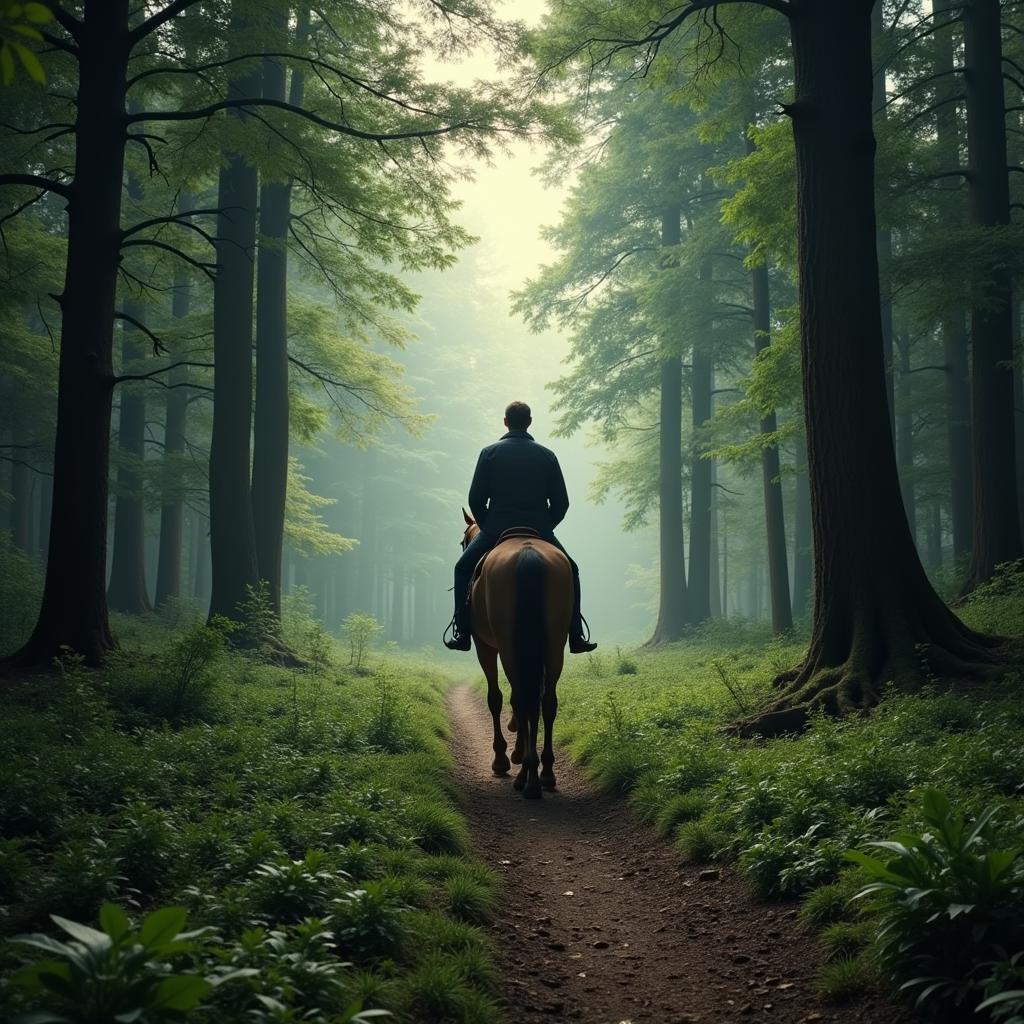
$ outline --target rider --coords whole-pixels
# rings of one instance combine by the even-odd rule
[[[502,532],[513,527],[529,527],[536,530],[541,538],[566,554],[572,569],[574,588],[574,604],[569,636],[570,653],[584,653],[595,649],[597,645],[584,636],[584,621],[580,609],[580,587],[578,567],[552,532],[568,511],[569,501],[561,469],[554,453],[536,442],[527,430],[532,421],[530,406],[520,401],[513,401],[506,408],[504,421],[507,431],[500,440],[484,448],[480,453],[469,493],[469,506],[481,531],[468,545],[456,564],[454,574],[455,611],[452,622],[453,636],[444,642],[449,649],[468,651],[472,643],[468,591],[474,569],[480,559],[493,548]]]

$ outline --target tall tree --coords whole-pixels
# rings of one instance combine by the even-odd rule
[[[922,647],[933,672],[960,676],[981,670],[991,661],[994,642],[969,630],[949,610],[930,585],[911,538],[900,494],[885,385],[876,233],[872,107],[871,0],[835,0],[827,5],[799,0],[755,0],[789,17],[795,87],[794,99],[783,106],[792,123],[796,164],[802,377],[814,536],[815,604],[809,651],[803,664],[783,679],[783,692],[774,704],[740,728],[745,733],[773,734],[802,728],[813,706],[838,714],[876,701],[884,679],[910,686],[922,680]],[[603,43],[607,55],[644,46],[649,56],[689,18],[719,4],[711,0],[693,0],[629,39],[621,29],[611,41],[600,32],[578,40],[573,52],[592,54]]]
[[[964,586],[966,591],[990,579],[997,565],[1018,559],[1023,555],[1017,499],[1014,427],[1012,281],[1010,269],[1004,265],[989,267],[988,280],[978,283],[971,313],[972,372],[971,395],[974,474],[974,531],[970,564]],[[968,162],[968,206],[972,225],[995,232],[1009,223],[1009,190],[1002,60],[1000,0],[969,0],[963,5]]]

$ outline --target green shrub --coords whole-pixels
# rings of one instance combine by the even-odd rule
[[[453,916],[474,924],[485,924],[492,918],[496,901],[493,886],[485,883],[469,872],[460,872],[450,876],[445,884],[446,908]]]
[[[728,841],[719,824],[708,815],[701,818],[685,822],[677,829],[674,847],[685,861],[696,863],[706,863],[715,859],[720,855]]]
[[[349,646],[350,652],[349,665],[358,673],[363,670],[366,656],[373,643],[383,630],[383,626],[372,616],[358,613],[351,613],[342,623],[342,633]]]
[[[335,901],[333,921],[342,954],[362,962],[372,959],[397,956],[405,935],[403,916],[404,905],[397,900],[394,892],[384,882],[369,882],[362,888],[349,891]]]
[[[856,890],[847,879],[853,879],[852,873],[846,872],[838,882],[824,884],[812,890],[804,899],[800,912],[801,919],[809,924],[822,925],[852,918],[856,909],[849,903],[855,894]]]
[[[138,928],[133,928],[123,909],[107,902],[100,911],[100,930],[54,915],[51,920],[71,938],[62,942],[42,934],[14,938],[14,943],[49,954],[47,959],[25,966],[11,979],[24,993],[29,1013],[15,1018],[14,1024],[46,1021],[55,1024],[108,1024],[112,1021],[171,1021],[196,1008],[212,989],[205,977],[173,969],[174,961],[199,950],[203,932],[182,933],[187,911],[176,907],[161,908],[147,915]]]
[[[842,921],[833,923],[824,928],[820,937],[822,945],[829,960],[852,958],[872,943],[875,935],[875,928],[871,921],[864,920],[853,923]]]
[[[663,804],[657,814],[656,821],[656,828],[660,836],[668,836],[675,832],[678,826],[685,822],[691,821],[701,817],[708,809],[708,797],[700,792],[689,792],[676,795]]]
[[[1024,948],[1024,848],[998,848],[993,841],[993,821],[998,809],[991,806],[972,823],[952,808],[946,796],[931,788],[921,796],[921,814],[926,830],[919,833],[900,833],[892,840],[867,844],[881,854],[875,857],[854,849],[846,854],[872,880],[857,896],[877,917],[876,955],[883,969],[906,990],[916,994],[918,1006],[968,1004],[980,996],[977,975],[978,964],[999,960],[1007,950]]]
[[[867,989],[877,982],[877,971],[869,960],[863,957],[849,957],[837,959],[823,966],[817,978],[815,986],[819,994],[825,999],[832,1002],[844,1002],[861,997]]]
[[[456,814],[436,804],[421,801],[412,804],[407,810],[406,817],[412,832],[413,841],[422,849],[428,853],[462,854],[468,849],[468,837],[464,823]]]

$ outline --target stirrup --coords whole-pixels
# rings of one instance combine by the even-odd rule
[[[467,651],[471,649],[471,634],[463,635],[460,631],[457,624],[455,615],[452,619],[442,635],[442,642],[444,646],[451,650]],[[451,635],[449,639],[449,632]]]
[[[571,654],[588,653],[596,649],[598,645],[590,640],[590,634],[589,625],[586,619],[580,614],[580,621],[582,629],[579,635],[569,636],[569,650]]]

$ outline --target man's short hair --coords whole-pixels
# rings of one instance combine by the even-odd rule
[[[516,400],[510,403],[505,410],[505,417],[507,424],[510,429],[516,429],[520,430],[525,429],[531,424],[531,408],[524,402]]]

